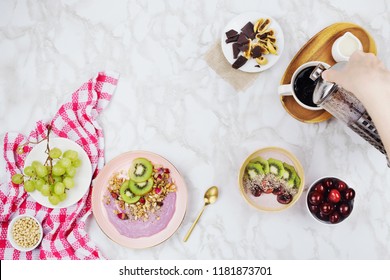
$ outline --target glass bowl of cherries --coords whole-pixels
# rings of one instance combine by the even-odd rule
[[[324,177],[315,181],[310,187],[307,193],[306,204],[309,211],[316,220],[326,224],[337,224],[343,221],[348,217],[349,217],[353,209],[355,196],[355,190],[349,186],[346,182],[336,177]]]

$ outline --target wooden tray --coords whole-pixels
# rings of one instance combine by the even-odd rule
[[[332,65],[336,63],[333,58],[331,52],[332,45],[337,38],[349,31],[359,38],[362,44],[364,53],[365,52],[377,53],[375,41],[373,39],[370,34],[361,27],[352,23],[341,22],[330,25],[311,38],[298,52],[294,57],[288,66],[281,80],[280,84],[290,84],[293,73],[300,65],[309,61],[322,61],[332,66]],[[281,103],[287,112],[297,120],[307,123],[317,123],[327,120],[333,116],[324,110],[320,110],[314,111],[305,109],[298,104],[292,96],[280,96]]]

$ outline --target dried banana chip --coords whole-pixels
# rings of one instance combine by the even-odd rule
[[[254,28],[253,28],[255,33],[259,32],[258,31],[259,26],[265,21],[263,20],[265,19],[261,18],[254,24]]]
[[[277,55],[277,52],[275,48],[269,39],[267,42],[267,47],[268,51],[272,54]]]
[[[262,56],[260,57],[255,59],[258,64],[260,65],[264,65],[268,63],[268,61],[266,57]]]

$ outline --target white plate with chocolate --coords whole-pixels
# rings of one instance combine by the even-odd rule
[[[239,15],[231,20],[225,27],[222,33],[221,40],[221,44],[224,55],[233,68],[246,72],[254,73],[266,70],[273,66],[278,60],[282,53],[284,48],[284,39],[283,32],[279,24],[271,16],[256,12],[251,12]]]

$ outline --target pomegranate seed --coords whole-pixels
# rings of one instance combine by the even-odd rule
[[[157,177],[157,179],[161,180],[162,179],[162,175],[160,173]]]
[[[163,207],[163,202],[157,202],[156,204],[161,207],[162,205]]]
[[[127,220],[128,218],[128,216],[124,213],[121,213],[117,214],[118,218],[122,220]]]
[[[155,193],[158,194],[161,192],[161,188],[155,188]]]
[[[169,174],[170,172],[171,171],[167,168],[165,168],[164,171],[164,173]]]
[[[141,204],[145,204],[145,202],[146,202],[144,197],[141,197],[139,201]]]
[[[119,198],[118,197],[118,194],[117,194],[113,192],[111,192],[111,196],[115,199]]]

